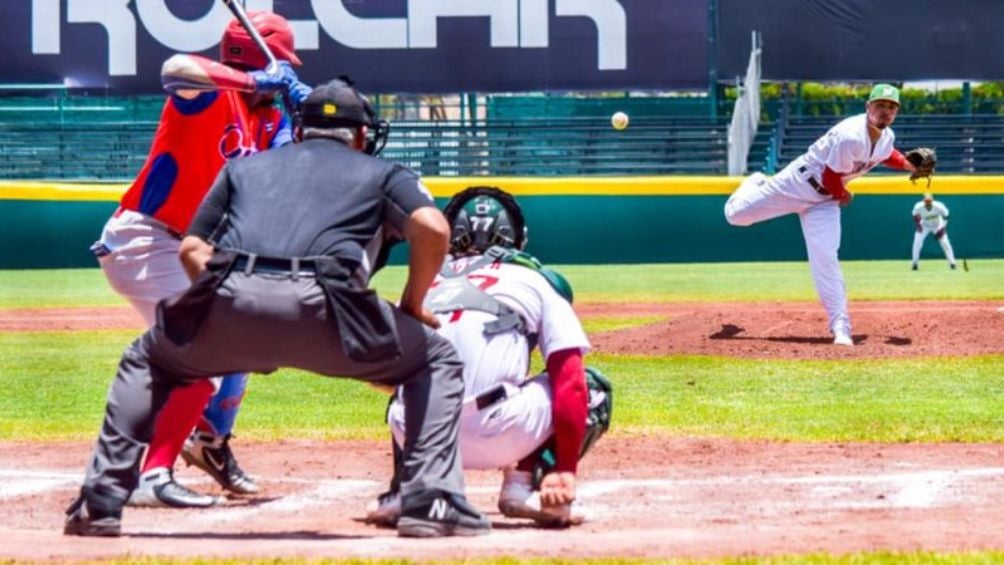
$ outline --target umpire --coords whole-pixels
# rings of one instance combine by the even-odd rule
[[[450,227],[413,171],[374,157],[386,140],[387,122],[379,121],[368,101],[345,80],[334,80],[315,89],[303,103],[300,143],[228,163],[220,173],[192,223],[180,249],[180,259],[195,283],[187,292],[160,303],[157,324],[126,349],[109,392],[104,422],[79,497],[67,511],[64,534],[87,536],[120,536],[122,507],[136,485],[139,463],[156,415],[172,389],[215,375],[236,372],[270,373],[281,367],[295,367],[328,376],[349,377],[380,385],[403,386],[408,422],[404,452],[403,510],[397,533],[410,537],[487,534],[491,523],[466,501],[457,444],[457,424],[464,392],[461,363],[450,343],[433,331],[437,319],[422,307],[425,294],[444,260]],[[385,263],[389,247],[403,239],[410,243],[408,278],[398,308],[380,299],[366,287],[371,275]]]

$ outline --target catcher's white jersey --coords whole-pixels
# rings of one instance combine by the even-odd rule
[[[465,400],[461,417],[459,439],[464,469],[481,469],[505,467],[518,461],[544,443],[553,433],[551,418],[551,386],[545,374],[528,379],[530,346],[527,336],[514,329],[490,336],[484,334],[484,324],[496,319],[495,315],[473,309],[439,315],[441,326],[439,333],[451,341],[464,364]],[[585,354],[590,346],[581,324],[569,303],[557,293],[544,277],[532,269],[508,263],[493,262],[464,275],[473,284],[518,313],[525,323],[529,334],[534,334],[544,358],[556,351],[577,348]],[[388,411],[388,421],[397,440],[403,442],[404,420],[403,405],[398,395]],[[456,259],[449,265],[458,272],[481,257]],[[479,409],[477,397],[489,395],[496,390],[501,398]]]
[[[932,232],[936,232],[942,228],[945,224],[949,215],[949,211],[945,205],[939,201],[935,200],[932,203],[931,209],[927,209],[922,200],[913,207],[912,216],[920,216],[921,226],[928,231]]]
[[[746,178],[725,204],[725,215],[731,225],[747,226],[791,213],[799,215],[812,275],[821,303],[828,312],[830,331],[851,334],[851,324],[847,309],[846,288],[838,260],[841,236],[840,209],[838,202],[816,188],[826,167],[841,175],[845,183],[864,174],[890,157],[894,148],[895,135],[890,128],[885,128],[874,144],[870,140],[866,113],[844,119],[813,143],[804,154],[794,160],[779,173],[769,178],[758,172]]]
[[[509,263],[493,262],[465,275],[469,280],[489,295],[516,311],[525,322],[528,333],[537,335],[537,344],[545,360],[554,351],[577,348],[584,353],[589,350],[589,343],[579,321],[570,304],[560,296],[542,275],[529,268]],[[493,320],[494,316],[483,312],[468,310],[461,313],[440,315],[441,327],[439,332],[452,342],[465,363],[465,383],[467,396],[476,395],[503,381],[518,384],[526,377],[529,364],[529,348],[525,337],[514,331],[487,337],[482,331],[485,322]],[[448,265],[459,273],[481,257],[456,259]]]

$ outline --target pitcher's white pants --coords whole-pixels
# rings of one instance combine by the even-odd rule
[[[792,213],[798,214],[806,246],[811,271],[819,299],[828,313],[830,330],[835,333],[841,331],[851,334],[851,324],[847,308],[846,287],[839,262],[838,255],[841,237],[841,214],[839,203],[828,196],[819,194],[806,182],[786,169],[770,179],[760,173],[756,173],[745,179],[728,200],[724,208],[727,221],[732,225],[745,227]]]
[[[912,251],[912,261],[913,265],[919,264],[920,254],[924,241],[928,235],[935,232],[924,226],[920,232],[915,232]],[[943,251],[950,265],[955,265],[956,261],[951,244],[946,230],[941,237],[935,236]]]

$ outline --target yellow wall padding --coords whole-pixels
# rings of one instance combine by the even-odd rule
[[[518,196],[531,195],[728,195],[741,183],[741,177],[714,176],[635,176],[631,177],[430,177],[422,180],[435,197],[448,197],[469,186],[482,185],[498,186]],[[858,194],[921,194],[929,191],[938,194],[1004,194],[1004,176],[972,176],[952,175],[936,176],[930,187],[922,180],[913,185],[904,175],[873,175],[860,178],[850,184],[851,190]],[[19,200],[117,201],[130,185],[121,183],[75,183],[36,181],[0,181],[0,199]]]

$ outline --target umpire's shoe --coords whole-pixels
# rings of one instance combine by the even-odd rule
[[[175,481],[173,477],[173,469],[159,467],[147,471],[140,476],[139,483],[127,502],[127,506],[140,507],[203,508],[213,506],[220,500],[216,497],[201,494],[191,490]]]
[[[393,490],[389,490],[379,495],[377,499],[367,507],[367,514],[364,520],[365,523],[381,527],[392,528],[396,526],[401,515],[401,497],[399,492]]]
[[[397,523],[398,535],[402,537],[417,537],[424,538],[450,536],[475,536],[487,534],[491,531],[491,524],[488,519],[468,503],[463,496],[438,490],[430,490],[426,492],[404,496],[402,502],[402,514]]]
[[[194,431],[186,441],[181,455],[187,464],[196,466],[208,474],[225,489],[236,494],[254,494],[259,492],[259,488],[251,478],[238,465],[232,451],[229,446],[230,434],[219,436],[200,431]]]
[[[121,535],[121,503],[117,504],[109,498],[98,495],[86,487],[83,487],[80,495],[71,505],[66,512],[67,517],[64,524],[64,535],[69,535],[93,537],[117,537]]]

